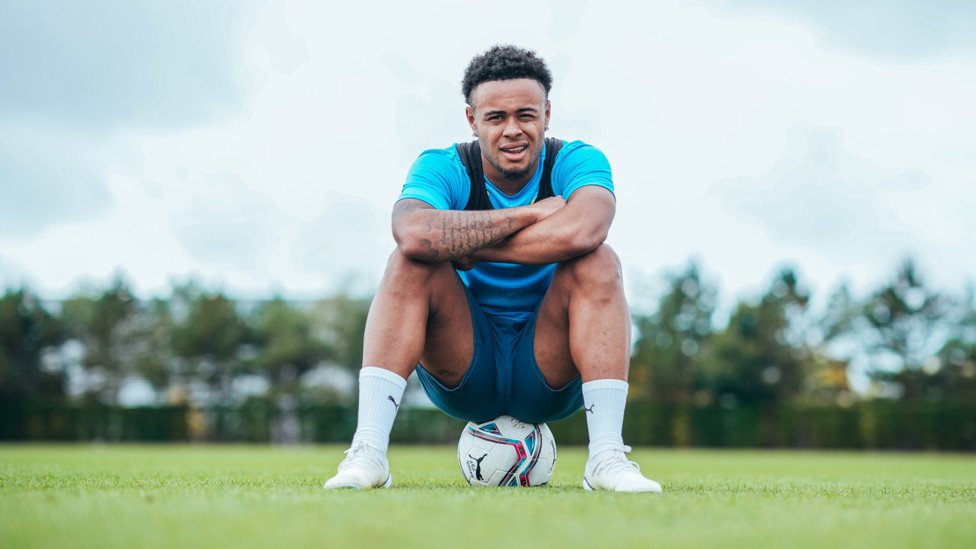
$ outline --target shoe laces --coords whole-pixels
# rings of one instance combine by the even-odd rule
[[[343,452],[347,457],[339,464],[339,471],[348,467],[360,466],[384,468],[385,464],[383,458],[382,453],[368,445],[365,441],[360,440],[353,443],[351,447]]]
[[[600,475],[612,472],[625,471],[640,472],[639,464],[628,459],[625,454],[630,453],[632,448],[626,445],[622,445],[618,448],[600,453],[606,455],[596,462],[593,471],[593,475]]]

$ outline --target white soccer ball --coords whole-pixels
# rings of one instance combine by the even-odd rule
[[[547,424],[531,424],[522,422],[510,416],[504,415],[493,420],[481,423],[469,422],[462,432],[458,446],[458,460],[463,475],[470,485],[479,486],[538,486],[546,484],[551,477],[556,461],[556,443]]]

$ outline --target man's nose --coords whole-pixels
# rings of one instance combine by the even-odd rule
[[[517,136],[522,134],[522,128],[519,122],[517,117],[510,117],[507,121],[504,128],[504,136],[509,137]]]

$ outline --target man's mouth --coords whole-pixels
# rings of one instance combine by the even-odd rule
[[[502,146],[500,149],[504,156],[511,161],[518,161],[522,159],[528,148],[528,144],[521,144],[517,145]]]

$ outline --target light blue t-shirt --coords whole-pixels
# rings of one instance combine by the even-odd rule
[[[458,271],[461,278],[486,313],[516,323],[524,322],[536,310],[549,286],[556,264],[540,265],[523,265],[507,263],[480,263],[468,271]],[[418,199],[440,210],[463,210],[468,202],[470,191],[470,182],[466,169],[458,156],[455,146],[444,149],[425,150],[412,165],[399,199]],[[553,193],[567,200],[580,187],[591,185],[600,186],[614,192],[610,167],[605,155],[597,148],[579,141],[564,143],[556,158],[551,177]],[[535,173],[529,182],[515,195],[506,195],[485,177],[489,198],[494,208],[501,209],[532,204],[538,194],[546,151],[544,147]]]

